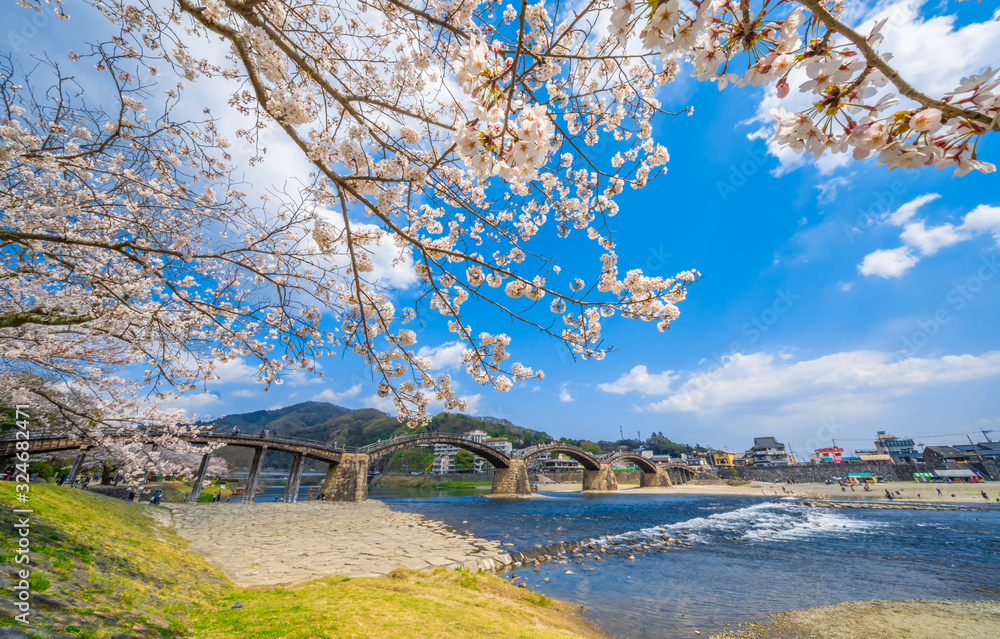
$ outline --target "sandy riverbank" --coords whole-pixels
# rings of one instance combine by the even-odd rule
[[[842,491],[840,486],[820,483],[782,484],[763,482],[752,482],[745,485],[733,486],[723,483],[691,483],[665,488],[640,488],[635,485],[619,485],[620,491],[641,494],[689,494],[750,496],[754,495],[777,496],[793,496],[817,499],[852,499],[886,502],[885,489],[894,493],[893,503],[920,504],[943,504],[954,503],[983,505],[987,503],[997,504],[1000,497],[1000,482],[990,482],[979,484],[920,484],[913,482],[891,482],[872,486],[871,492],[867,493],[858,485],[852,493],[850,487]],[[581,490],[581,483],[566,483],[544,484],[539,487],[541,493],[577,492]],[[990,498],[989,502],[982,497],[981,491],[985,491]],[[901,495],[895,495],[895,491],[901,491]]]
[[[442,524],[416,514],[395,511],[380,501],[370,500],[360,503],[313,502],[236,505],[170,505],[173,524],[179,534],[190,541],[190,548],[223,570],[232,581],[241,586],[251,586],[296,583],[329,575],[360,576],[382,576],[397,568],[425,569],[463,565],[469,568],[489,568],[510,561],[500,543],[481,539],[452,531]]]
[[[824,639],[942,639],[953,638],[1000,639],[1000,602],[936,601],[917,600],[901,601],[885,601],[873,600],[846,602],[835,605],[791,611],[773,615],[766,622],[746,624],[741,628],[714,635],[711,639],[758,639],[765,636],[769,639],[794,639],[820,637]]]

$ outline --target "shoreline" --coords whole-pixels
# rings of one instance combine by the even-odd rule
[[[818,483],[785,484],[765,482],[756,482],[735,486],[724,483],[700,483],[696,481],[671,487],[657,487],[641,488],[637,485],[619,485],[619,493],[657,495],[668,494],[689,495],[790,497],[866,508],[906,506],[921,509],[936,510],[945,507],[980,508],[985,507],[1000,508],[1000,504],[994,500],[1000,498],[1000,482],[989,482],[977,484],[919,484],[912,482],[889,482],[875,485],[870,493],[864,493],[861,489],[841,491],[838,484],[829,485]],[[540,487],[539,494],[582,492],[579,482],[546,484]],[[894,493],[894,498],[891,502],[883,496],[886,488]],[[980,491],[985,491],[990,497],[989,501],[982,498]],[[940,487],[942,496],[936,495]]]

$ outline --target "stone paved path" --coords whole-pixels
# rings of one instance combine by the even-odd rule
[[[370,500],[360,503],[321,502],[233,504],[170,504],[173,523],[179,534],[191,542],[190,547],[220,568],[237,584],[245,586],[300,582],[328,575],[361,576],[381,576],[397,568],[429,569],[440,566],[493,570],[511,561],[498,543],[451,531],[442,524],[416,514],[399,512],[378,501]]]

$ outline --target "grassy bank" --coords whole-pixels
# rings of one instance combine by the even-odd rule
[[[492,478],[483,476],[453,475],[381,475],[372,482],[371,486],[388,487],[452,488],[473,488],[492,485]]]
[[[434,573],[399,570],[387,578],[327,578],[291,587],[243,589],[235,586],[216,568],[186,548],[186,543],[165,523],[170,514],[165,509],[129,503],[75,489],[38,484],[31,487],[29,505],[31,509],[32,631],[42,638],[56,632],[97,639],[120,633],[139,637],[272,638],[305,638],[391,637],[405,639],[439,636],[476,638],[501,634],[511,637],[538,638],[605,637],[576,615],[577,606],[518,588],[492,575],[440,570]],[[7,579],[13,579],[15,539],[12,535],[14,483],[0,482],[0,527],[0,554]],[[17,611],[8,595],[0,603],[0,625],[13,625]]]

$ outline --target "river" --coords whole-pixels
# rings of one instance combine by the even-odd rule
[[[987,512],[813,508],[782,498],[658,494],[585,495],[578,493],[553,493],[549,499],[499,500],[486,497],[483,490],[405,489],[372,488],[369,495],[403,511],[419,513],[483,538],[500,541],[522,552],[538,544],[595,539],[621,549],[633,544],[662,544],[664,534],[688,540],[693,546],[634,553],[634,561],[625,553],[606,556],[603,560],[570,558],[568,564],[550,563],[515,571],[537,592],[585,605],[584,616],[602,626],[611,635],[625,639],[671,639],[718,632],[724,624],[763,618],[770,613],[860,599],[1000,599],[1000,509]]]

